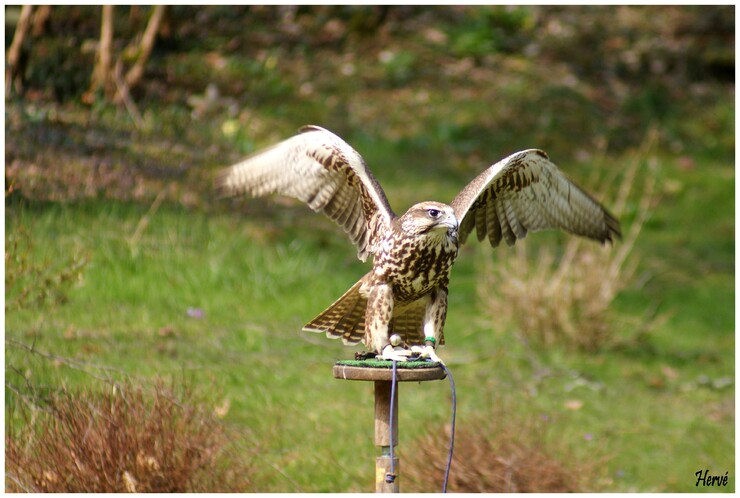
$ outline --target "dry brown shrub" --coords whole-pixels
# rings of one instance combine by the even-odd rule
[[[6,432],[6,490],[16,492],[205,492],[251,491],[250,477],[252,473],[244,456],[236,459],[227,429],[214,418],[211,411],[190,403],[190,392],[178,397],[160,384],[152,392],[139,388],[123,389],[114,386],[109,392],[84,391],[73,393],[62,392],[51,399],[49,413],[34,413],[35,423],[27,425],[22,430]]]
[[[482,264],[482,277],[478,282],[478,294],[486,315],[495,318],[496,329],[507,323],[534,343],[545,346],[557,344],[576,349],[593,351],[610,344],[614,336],[613,317],[610,313],[612,304],[618,294],[632,282],[638,262],[632,250],[655,202],[654,192],[655,176],[645,170],[647,150],[652,142],[648,139],[645,148],[638,153],[624,171],[614,199],[604,199],[605,203],[622,222],[623,239],[616,241],[614,245],[604,247],[579,237],[569,237],[561,254],[559,246],[542,246],[534,258],[526,243],[517,243],[514,254],[493,261],[486,257]],[[636,329],[645,328],[645,323],[634,323]],[[634,188],[641,177],[645,179],[639,188]],[[630,222],[625,225],[625,216],[629,211]],[[610,177],[608,184],[614,183],[615,179]]]
[[[593,470],[582,464],[575,462],[565,449],[555,447],[546,437],[548,421],[544,420],[515,421],[499,417],[497,421],[492,419],[469,421],[458,425],[455,436],[454,454],[448,485],[448,492],[514,493],[519,492],[582,492],[584,476],[593,475]],[[411,492],[441,492],[447,457],[450,435],[448,426],[445,431],[429,431],[411,443],[411,447],[424,449],[408,454],[404,453],[401,468],[403,490]]]

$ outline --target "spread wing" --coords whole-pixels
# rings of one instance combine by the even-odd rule
[[[475,227],[480,242],[487,235],[492,246],[496,248],[502,239],[510,246],[530,232],[551,228],[559,228],[571,233],[591,238],[603,243],[621,237],[619,221],[598,202],[562,174],[543,151],[532,149],[513,154],[490,167],[467,185],[456,197],[451,204],[460,223],[459,234],[461,244]]]
[[[321,211],[343,228],[358,249],[358,258],[365,262],[369,254],[375,253],[380,236],[395,216],[380,185],[367,167],[361,156],[349,145],[333,133],[316,126],[308,126],[301,129],[301,133],[253,155],[221,172],[216,181],[217,187],[226,195],[248,194],[257,197],[273,194],[289,196],[307,203],[310,208],[317,212]]]

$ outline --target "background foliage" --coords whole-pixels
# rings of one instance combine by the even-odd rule
[[[398,213],[421,199],[448,200],[481,169],[510,153],[530,146],[544,149],[565,172],[620,213],[626,239],[607,252],[559,234],[535,234],[514,249],[466,245],[452,275],[445,358],[458,383],[460,441],[451,486],[455,491],[734,491],[734,73],[734,6],[489,7],[353,6],[210,7],[168,6],[143,77],[123,104],[90,87],[102,19],[98,6],[54,6],[35,34],[25,39],[21,69],[23,88],[5,100],[6,239],[6,486],[10,489],[48,490],[69,462],[63,458],[47,469],[44,448],[59,448],[74,426],[63,424],[67,410],[88,410],[101,438],[114,407],[128,406],[155,425],[133,424],[111,461],[125,462],[91,474],[76,464],[79,475],[104,480],[117,490],[191,479],[191,490],[300,491],[366,491],[372,488],[371,406],[367,386],[331,380],[331,361],[352,354],[339,344],[296,331],[365,272],[341,232],[293,201],[217,200],[211,190],[214,171],[313,122],[334,130],[364,155]],[[449,414],[447,384],[402,387],[400,447],[404,490],[439,490]],[[148,6],[115,8],[113,50],[126,63],[152,12]],[[223,490],[186,465],[163,466],[156,437],[185,448],[203,444]],[[695,471],[731,475],[727,488],[696,488]],[[519,318],[527,313],[546,317],[535,327]],[[160,379],[190,387],[164,392]],[[6,20],[13,25],[20,8],[5,7]],[[534,310],[528,297],[548,284]],[[131,396],[111,399],[112,387]]]

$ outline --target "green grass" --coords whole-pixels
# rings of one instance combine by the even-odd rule
[[[372,490],[374,466],[372,385],[333,379],[333,363],[353,357],[354,348],[299,330],[367,271],[346,239],[332,224],[302,206],[284,206],[266,201],[215,201],[211,190],[212,170],[314,122],[338,132],[364,156],[398,213],[424,198],[449,202],[464,184],[489,165],[519,148],[542,147],[570,177],[591,189],[592,170],[620,171],[638,154],[658,177],[658,197],[633,253],[640,263],[634,280],[613,304],[617,343],[592,354],[527,345],[504,324],[484,315],[476,291],[482,258],[498,261],[514,256],[509,248],[470,244],[463,248],[451,278],[445,347],[439,353],[453,373],[458,388],[458,426],[502,416],[496,427],[510,428],[522,420],[545,421],[558,459],[587,469],[585,491],[735,491],[735,299],[734,84],[720,79],[703,57],[728,52],[727,6],[718,10],[660,6],[627,8],[425,9],[397,8],[382,33],[354,33],[351,20],[359,11],[304,8],[295,21],[305,29],[298,37],[279,20],[290,16],[270,8],[197,8],[207,23],[190,7],[171,8],[173,34],[155,51],[144,82],[133,94],[144,120],[136,129],[124,108],[97,101],[90,109],[74,100],[88,85],[71,87],[63,104],[51,102],[51,85],[89,72],[68,49],[99,35],[97,15],[91,10],[79,32],[63,23],[79,23],[79,13],[59,7],[57,35],[34,39],[27,98],[6,101],[6,179],[19,180],[22,194],[6,198],[6,424],[25,423],[16,393],[100,385],[108,376],[148,384],[157,378],[184,379],[257,449],[255,489],[267,492],[363,492]],[[417,450],[416,437],[450,423],[449,384],[445,381],[400,385],[400,453]],[[197,118],[187,101],[215,82],[223,97]],[[728,488],[695,488],[696,470],[731,476]],[[349,28],[345,39],[314,44],[330,18]],[[559,248],[564,236],[535,233],[524,244]],[[659,317],[648,332],[635,329],[636,317]],[[151,202],[167,184],[175,188],[157,209]],[[634,152],[657,129],[652,150]],[[19,343],[54,356],[50,358],[28,352]],[[643,60],[631,69],[624,55]],[[26,290],[34,301],[16,301]],[[686,36],[685,23],[699,28]]]
[[[202,388],[215,407],[229,400],[227,422],[246,429],[263,462],[257,488],[266,491],[365,491],[371,488],[373,459],[371,385],[337,382],[330,373],[335,360],[352,358],[352,349],[318,335],[298,333],[302,324],[319,312],[366,271],[340,233],[308,210],[287,207],[275,221],[218,210],[209,214],[165,203],[152,214],[137,240],[131,239],[150,207],[131,203],[89,201],[69,204],[12,202],[6,206],[6,229],[9,242],[25,230],[31,237],[19,241],[34,261],[46,262],[54,273],[74,254],[88,255],[81,277],[66,290],[66,302],[6,311],[6,338],[61,356],[116,369],[116,374],[144,381],[185,376]],[[532,353],[509,332],[484,330],[475,299],[475,257],[507,258],[507,248],[467,248],[453,271],[447,332],[448,345],[442,352],[457,382],[460,420],[489,411],[503,399],[513,412],[542,415],[557,422],[555,434],[580,460],[604,459],[601,478],[592,480],[593,490],[695,491],[693,474],[704,467],[716,473],[734,469],[734,327],[733,310],[732,223],[722,217],[701,221],[688,230],[665,230],[684,220],[699,220],[696,194],[662,200],[638,247],[645,284],[635,284],[616,303],[621,316],[641,314],[655,302],[669,318],[644,338],[626,329],[620,346],[591,355],[556,349]],[[402,443],[410,443],[420,428],[443,427],[450,414],[447,382],[402,387],[401,415]],[[10,344],[6,346],[6,366],[18,369],[33,384],[74,386],[94,382],[87,373],[30,355]],[[701,197],[725,205],[731,204],[725,166],[708,165],[719,173],[712,178],[693,177],[702,182]],[[189,316],[188,308],[202,310],[202,318]],[[7,300],[19,289],[6,288]]]

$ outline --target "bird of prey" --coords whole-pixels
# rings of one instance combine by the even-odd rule
[[[606,244],[621,236],[619,222],[599,202],[566,178],[541,150],[531,149],[515,153],[492,165],[475,178],[448,204],[428,201],[415,204],[399,217],[393,212],[383,190],[359,153],[337,135],[317,126],[306,126],[296,135],[251,156],[219,173],[216,184],[224,195],[247,194],[256,197],[274,194],[292,197],[304,202],[316,212],[322,212],[341,227],[356,246],[358,258],[363,261],[373,255],[372,268],[334,303],[303,327],[303,331],[324,332],[329,338],[341,338],[345,344],[356,344],[362,339],[366,347],[384,359],[402,361],[414,352],[438,362],[436,347],[444,343],[443,329],[446,317],[449,275],[460,246],[474,229],[480,242],[486,237],[493,248],[503,241],[510,246],[529,233],[553,227]]]

